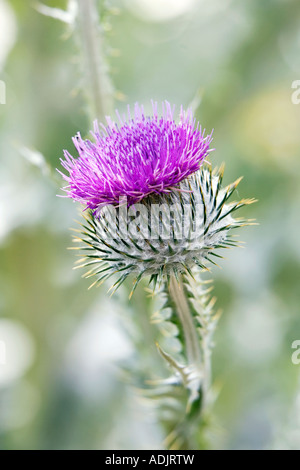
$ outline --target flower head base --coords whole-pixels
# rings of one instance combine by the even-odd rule
[[[90,267],[85,277],[93,277],[95,280],[92,285],[101,283],[116,273],[119,277],[112,287],[118,288],[131,273],[135,276],[134,289],[142,277],[149,275],[155,283],[173,275],[177,277],[180,273],[190,273],[194,265],[206,270],[210,263],[217,264],[212,260],[216,255],[219,259],[218,249],[235,246],[236,242],[231,235],[232,229],[250,223],[246,219],[233,219],[233,212],[243,206],[252,203],[254,199],[246,199],[236,202],[228,201],[241,179],[224,188],[221,187],[223,168],[213,171],[208,167],[202,166],[200,170],[180,183],[179,190],[156,196],[150,195],[127,211],[125,206],[113,207],[113,211],[104,211],[99,218],[90,211],[86,214],[86,223],[82,225],[81,234],[73,240],[81,245],[77,248],[86,253],[79,261],[79,267]]]
[[[166,101],[162,106],[163,110],[162,117],[158,117],[157,104],[153,102],[153,116],[149,117],[144,115],[143,107],[135,106],[133,119],[128,108],[128,122],[124,123],[119,115],[120,126],[107,119],[108,127],[100,126],[95,121],[93,137],[95,142],[82,139],[79,132],[73,141],[80,157],[75,159],[66,151],[64,152],[65,160],[61,160],[64,168],[68,171],[69,176],[62,174],[68,185],[65,189],[67,196],[84,204],[88,209],[97,210],[104,205],[113,204],[117,205],[122,197],[126,197],[128,206],[140,201],[151,193],[162,194],[178,188],[179,183],[198,170],[201,164],[210,151],[211,134],[205,137],[205,133],[193,118],[191,110],[184,112],[181,107],[179,123],[175,124],[174,111]]]

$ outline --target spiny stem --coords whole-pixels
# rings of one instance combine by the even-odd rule
[[[203,283],[199,273],[194,273],[194,277],[189,275],[185,276],[185,284],[188,288],[190,295],[193,300],[193,305],[197,315],[195,319],[200,327],[200,345],[202,357],[202,410],[207,407],[209,400],[209,394],[211,387],[212,376],[211,367],[211,357],[213,345],[213,338],[217,324],[221,314],[221,311],[214,312],[214,306],[216,301],[216,297],[211,297],[210,294],[212,287],[204,287],[211,282],[207,281]]]
[[[197,330],[197,326],[200,327],[201,322],[198,324],[199,319],[192,314],[187,295],[187,289],[192,289],[195,287],[192,282],[192,278],[180,276],[180,277],[171,276],[169,284],[169,294],[182,327],[187,364],[181,372],[184,376],[182,382],[183,387],[188,390],[188,399],[186,406],[185,414],[180,422],[178,422],[167,437],[166,444],[169,449],[185,449],[195,448],[198,444],[194,433],[199,432],[204,421],[203,418],[203,413],[206,407],[207,401],[207,397],[210,387],[211,374],[210,365],[210,348],[209,337],[201,338]],[[199,316],[205,312],[198,312]],[[167,362],[171,363],[170,358]]]
[[[78,19],[81,36],[82,49],[85,60],[85,65],[88,75],[90,90],[88,94],[91,110],[92,119],[98,118],[103,121],[106,115],[111,113],[113,109],[113,88],[108,74],[107,67],[104,60],[103,46],[103,42],[99,25],[99,17],[95,0],[77,0],[78,4]]]
[[[183,283],[180,277],[178,282],[173,275],[171,276],[169,288],[170,295],[176,306],[177,313],[181,323],[183,329],[186,349],[187,358],[189,365],[200,366],[201,364],[201,353],[198,335],[197,334],[195,325],[188,304],[187,300],[185,296]]]
[[[205,408],[207,404],[208,400],[208,396],[209,390],[211,386],[211,351],[209,342],[205,336],[202,341],[203,361],[203,377],[202,390],[203,404],[203,408]]]

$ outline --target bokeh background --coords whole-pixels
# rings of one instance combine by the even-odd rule
[[[240,449],[300,449],[300,366],[292,363],[292,342],[300,338],[299,284],[300,276],[299,210],[300,106],[291,102],[292,82],[300,78],[300,4],[298,0],[254,0],[243,2],[234,0],[112,0],[99,3],[106,55],[115,89],[115,107],[122,111],[137,100],[150,109],[150,99],[193,106],[197,119],[209,130],[214,128],[213,166],[226,161],[225,183],[229,183],[241,175],[245,177],[239,188],[240,197],[256,197],[260,202],[244,210],[244,215],[257,219],[260,225],[240,230],[240,238],[246,241],[245,248],[228,251],[220,269],[213,269],[218,306],[223,309],[213,357],[214,377],[220,391],[215,407],[211,443],[213,448]],[[136,377],[151,374],[160,360],[156,351],[149,319],[155,306],[140,287],[130,303],[126,286],[111,299],[106,293],[108,285],[88,291],[89,281],[81,278],[81,271],[73,270],[74,252],[66,250],[72,244],[70,228],[75,226],[79,208],[69,200],[58,198],[62,181],[55,171],[64,148],[72,150],[71,138],[78,130],[87,135],[91,122],[82,88],[79,45],[75,30],[60,21],[41,15],[34,7],[34,2],[21,0],[0,0],[0,79],[6,83],[6,104],[0,104],[0,340],[6,346],[6,364],[0,363],[0,449],[125,449],[160,448],[163,435],[154,414],[142,400],[134,384]],[[44,1],[45,5],[66,9],[67,1]],[[124,374],[123,369],[135,371],[131,382]]]

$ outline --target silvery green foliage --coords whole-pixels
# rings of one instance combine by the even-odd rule
[[[186,345],[183,328],[178,316],[177,308],[165,283],[159,293],[158,298],[163,300],[158,309],[152,317],[152,323],[158,325],[160,332],[158,350],[164,359],[169,369],[169,376],[160,380],[149,381],[150,386],[142,393],[148,400],[149,406],[153,406],[164,425],[167,431],[166,446],[173,449],[196,448],[201,447],[201,442],[204,438],[210,414],[209,410],[212,406],[216,395],[210,381],[210,356],[214,345],[213,337],[221,312],[214,309],[216,298],[211,296],[212,287],[210,281],[203,281],[198,270],[194,268],[191,276],[187,274],[183,275],[181,285],[178,285],[178,289],[182,289],[187,302],[199,344],[200,355],[198,363],[191,363],[187,356]],[[176,326],[171,329],[169,325]]]
[[[181,183],[178,187],[171,190],[169,194],[151,195],[143,199],[140,204],[133,205],[128,210],[125,202],[117,208],[110,206],[100,213],[88,213],[79,236],[74,239],[81,245],[77,248],[85,253],[85,257],[78,262],[81,267],[90,267],[86,276],[95,278],[93,284],[98,284],[117,273],[118,278],[113,285],[114,290],[120,286],[130,274],[134,275],[135,281],[133,290],[142,277],[149,275],[154,284],[173,275],[177,276],[182,273],[191,273],[191,269],[196,265],[202,269],[208,267],[215,257],[222,257],[217,252],[219,248],[226,248],[236,245],[236,241],[232,238],[232,229],[248,224],[247,220],[234,218],[233,213],[239,208],[254,201],[250,198],[235,202],[228,201],[238,184],[240,179],[222,189],[223,168],[213,171],[206,165]]]
[[[55,19],[63,22],[69,25],[74,25],[78,11],[78,6],[76,0],[68,0],[67,9],[65,10],[58,8],[50,7],[42,3],[37,2],[35,6],[36,10],[40,13],[44,15]]]

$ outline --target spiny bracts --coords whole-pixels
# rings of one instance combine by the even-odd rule
[[[100,217],[91,211],[87,212],[79,236],[75,236],[74,241],[80,244],[76,248],[84,252],[85,256],[79,260],[78,266],[90,268],[85,277],[91,277],[95,279],[92,285],[100,283],[114,275],[119,276],[113,285],[113,289],[119,287],[131,273],[135,276],[135,281],[133,290],[142,277],[149,275],[155,284],[160,280],[167,279],[172,275],[176,277],[181,273],[191,273],[191,268],[196,265],[207,270],[210,263],[216,264],[213,259],[220,256],[218,249],[235,246],[237,243],[232,236],[233,229],[252,222],[245,219],[237,219],[233,217],[234,211],[247,204],[254,203],[254,199],[243,199],[237,202],[229,202],[230,197],[236,188],[241,178],[224,188],[221,187],[224,168],[212,171],[209,166],[202,166],[198,171],[179,184],[179,191],[173,191],[167,194],[150,195],[127,210],[126,204],[119,207],[109,206],[114,210],[104,210]]]

